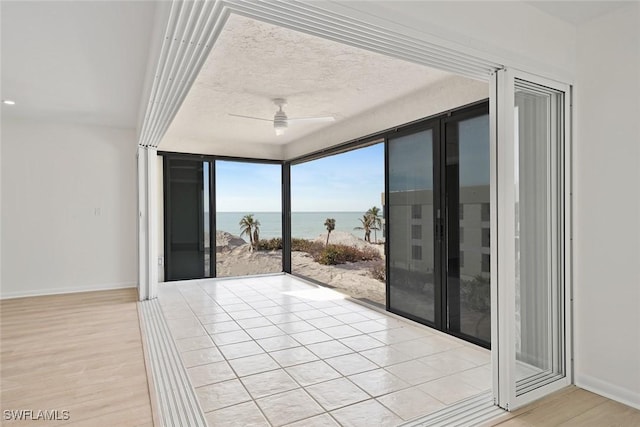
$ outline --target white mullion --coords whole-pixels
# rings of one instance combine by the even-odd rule
[[[155,148],[147,147],[145,150],[146,163],[147,205],[147,224],[148,228],[147,235],[148,277],[147,298],[152,299],[157,297],[158,271],[158,250],[157,246],[158,238],[158,218],[157,214],[158,210],[158,193],[157,152]]]
[[[554,151],[557,149],[557,137],[553,135],[553,129],[557,129],[557,112],[554,106],[554,102],[555,96],[547,94],[548,120],[546,156],[547,167],[546,182],[546,189],[548,209],[546,213],[549,230],[547,238],[547,261],[549,268],[547,280],[550,286],[549,292],[547,296],[547,304],[551,318],[547,326],[547,336],[551,338],[547,356],[551,362],[551,369],[553,373],[557,370],[556,356],[558,349],[556,343],[558,323],[557,300],[559,288],[559,284],[556,276],[557,270],[556,256],[557,242],[555,242],[558,212],[556,208],[555,198],[557,194],[556,180],[557,174]]]
[[[141,301],[148,298],[148,263],[147,230],[148,232],[147,221],[148,214],[147,210],[148,206],[147,201],[147,186],[146,179],[147,175],[146,166],[146,151],[144,147],[138,146],[137,155],[137,164],[138,204],[138,221],[137,225],[138,233],[138,297]]]
[[[563,181],[564,197],[562,201],[564,209],[563,221],[564,223],[563,231],[564,267],[563,271],[564,285],[564,293],[565,303],[564,310],[565,322],[564,326],[565,352],[564,356],[565,368],[565,374],[570,383],[573,383],[573,296],[572,255],[573,251],[572,230],[573,218],[572,195],[573,190],[572,183],[573,170],[572,165],[572,154],[573,140],[572,133],[573,119],[571,106],[573,102],[572,97],[573,97],[572,88],[565,84],[565,92],[563,108],[564,110],[564,115],[562,127],[563,141],[563,157],[562,159],[564,167]]]
[[[496,105],[497,117],[497,184],[500,188],[497,192],[497,246],[496,250],[497,260],[497,296],[498,302],[497,311],[498,323],[497,327],[498,337],[498,381],[499,405],[506,409],[510,409],[510,404],[515,398],[515,328],[514,324],[515,310],[514,280],[515,276],[515,186],[514,181],[515,169],[514,165],[515,155],[514,144],[515,140],[514,117],[514,80],[509,70],[498,70],[497,75],[497,88]]]

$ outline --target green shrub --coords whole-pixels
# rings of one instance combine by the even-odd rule
[[[382,282],[386,282],[386,266],[384,262],[385,261],[379,261],[375,263],[369,268],[369,272],[373,278]]]
[[[268,240],[262,239],[258,242],[257,249],[260,250],[266,251],[281,250],[282,248],[282,239],[280,238],[273,238]]]
[[[292,238],[292,251],[298,251],[307,253],[318,263],[326,265],[332,265],[343,264],[347,262],[353,262],[375,260],[379,260],[381,257],[379,252],[375,248],[367,247],[360,249],[356,247],[340,244],[333,244],[325,245],[320,242],[297,238]]]
[[[322,248],[322,250],[318,253],[312,254],[316,262],[326,265],[332,265],[343,264],[347,262],[369,261],[370,260],[380,259],[380,255],[378,251],[372,248],[368,248],[361,249],[351,246],[339,244],[331,244]]]
[[[294,251],[309,252],[310,249],[313,244],[313,242],[305,239],[297,238],[292,238],[292,250]]]
[[[292,241],[292,251],[298,251],[308,253],[312,258],[316,259],[322,251],[324,249],[324,245],[322,243],[298,238],[294,238]]]
[[[325,265],[330,265],[345,264],[344,256],[341,250],[335,245],[327,245],[318,255],[314,256],[314,260],[319,263]]]

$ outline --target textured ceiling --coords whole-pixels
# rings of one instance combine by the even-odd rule
[[[208,153],[207,146],[225,144],[286,144],[334,123],[308,124],[291,126],[283,136],[276,136],[271,123],[227,116],[230,113],[271,119],[276,111],[272,98],[283,97],[289,102],[285,110],[289,117],[323,116],[332,115],[339,122],[425,87],[444,79],[450,74],[269,24],[232,14],[184,102],[160,145],[160,149],[170,151],[183,151],[182,147],[188,146],[191,151],[199,147],[199,152]]]

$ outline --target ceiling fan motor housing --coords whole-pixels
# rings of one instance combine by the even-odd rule
[[[288,127],[288,118],[286,114],[281,110],[277,112],[276,112],[274,116],[274,128],[279,129],[283,129]]]

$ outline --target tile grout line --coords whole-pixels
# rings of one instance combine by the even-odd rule
[[[446,349],[422,356],[417,356],[405,353],[405,355],[410,357],[408,360],[385,366],[381,366],[374,361],[369,359],[360,352],[377,348],[393,348],[394,344],[409,342],[431,336],[438,337],[440,336],[430,333],[428,336],[416,337],[400,340],[396,342],[380,342],[381,347],[365,348],[357,350],[347,344],[346,346],[351,352],[344,355],[336,355],[329,357],[322,357],[310,350],[308,346],[314,344],[320,344],[325,341],[304,344],[296,340],[292,335],[304,332],[297,332],[289,333],[278,326],[289,322],[274,323],[268,316],[276,316],[285,314],[289,314],[297,318],[293,322],[301,321],[310,325],[313,329],[306,332],[323,331],[308,321],[325,317],[333,319],[340,324],[334,327],[351,327],[351,324],[347,323],[343,320],[337,318],[336,316],[345,316],[349,314],[356,314],[360,315],[364,318],[354,323],[375,322],[386,328],[367,332],[357,328],[354,328],[358,333],[354,335],[343,336],[339,338],[332,335],[328,335],[328,341],[334,341],[346,345],[340,340],[356,337],[367,337],[379,341],[376,337],[370,335],[372,333],[404,328],[405,327],[414,328],[421,325],[414,325],[408,322],[399,321],[404,325],[393,327],[380,321],[384,319],[376,316],[372,318],[360,312],[361,310],[351,311],[340,304],[334,304],[335,307],[340,307],[341,311],[337,312],[331,307],[320,307],[313,305],[294,296],[291,296],[291,302],[287,304],[283,304],[282,300],[271,298],[259,290],[254,286],[249,285],[250,291],[237,293],[225,288],[230,294],[229,299],[238,299],[237,303],[234,301],[228,304],[221,304],[198,283],[198,287],[205,298],[221,309],[229,318],[229,320],[235,323],[241,331],[247,335],[249,339],[237,342],[233,342],[224,345],[231,345],[244,342],[250,342],[255,344],[262,350],[262,354],[267,355],[271,360],[275,362],[278,368],[270,369],[266,371],[254,373],[250,375],[255,375],[266,372],[282,371],[291,377],[287,369],[293,367],[312,362],[310,361],[284,366],[279,362],[275,361],[271,353],[278,351],[283,351],[294,348],[301,348],[306,350],[319,359],[314,361],[320,361],[324,363],[337,373],[338,377],[304,386],[294,377],[292,379],[299,387],[293,390],[301,390],[325,411],[321,414],[326,414],[334,418],[330,411],[326,410],[309,392],[307,388],[315,385],[324,383],[338,379],[345,379],[367,395],[367,399],[336,408],[331,411],[333,411],[345,408],[369,400],[375,401],[400,418],[403,419],[401,415],[382,403],[378,399],[393,393],[419,386],[420,384],[414,385],[403,380],[392,372],[387,370],[388,367],[403,363],[410,361],[416,361],[421,363],[420,359],[426,357],[432,356],[452,350],[453,349]],[[357,355],[371,361],[376,368],[360,372],[351,373],[351,376],[360,374],[379,369],[396,378],[406,383],[407,386],[375,397],[352,381],[350,378],[334,368],[327,360],[336,358],[347,355]],[[269,350],[261,345],[257,340],[277,337],[288,337],[293,339],[298,345],[281,349],[275,349]],[[206,327],[206,325],[218,322],[204,323],[202,321],[201,316],[207,316],[206,312],[199,314],[196,313],[191,303],[196,298],[186,298],[181,288],[177,288],[191,314],[195,317],[198,323],[206,332],[205,336],[211,339],[210,335],[214,335]],[[270,325],[258,326],[243,326],[240,322],[241,320],[254,318],[255,317],[242,318],[238,319],[232,314],[241,311],[248,311],[253,310],[257,315],[255,318],[261,318]],[[282,334],[276,335],[272,337],[255,337],[247,331],[252,329],[275,326]],[[274,308],[278,307],[287,310],[286,306],[298,304],[307,304],[303,309],[276,314],[264,314],[258,310],[262,308]],[[251,394],[242,381],[242,377],[238,376],[238,373],[229,362],[231,360],[243,358],[239,357],[230,360],[222,351],[221,353],[223,358],[234,373],[237,380],[241,383],[251,399],[259,408],[261,413],[266,417],[261,407],[257,404],[257,400]],[[296,314],[314,310],[324,313],[322,316],[308,317],[301,317]],[[455,374],[483,366],[478,364],[474,361],[463,358],[461,359],[475,365],[457,372]],[[247,308],[238,310],[228,311],[224,306],[244,304]],[[275,306],[259,307],[254,307],[253,303],[262,305],[269,300]],[[260,397],[263,398],[273,396],[283,392],[280,392]],[[218,344],[214,340],[213,344],[216,349],[220,351]],[[359,305],[366,310],[371,308],[367,306]],[[311,416],[294,422],[303,421]],[[431,397],[428,392],[423,392]],[[471,384],[465,383],[470,386],[475,387]],[[429,366],[426,362],[424,366]],[[440,399],[435,398],[437,402]],[[272,310],[264,310],[268,312]]]
[[[368,395],[371,399],[375,400],[384,405],[383,403],[378,401],[378,398],[382,397],[389,394],[408,389],[417,386],[410,384],[409,385],[393,392],[386,393],[380,396],[374,396],[364,390],[359,386],[351,381],[348,377],[341,373],[342,372],[336,371],[340,374],[340,378],[348,380],[349,382],[353,384]],[[337,325],[333,327],[350,326],[341,320],[334,317],[337,315],[348,314],[352,314],[347,311],[347,313],[331,314],[322,309],[315,309],[324,313],[324,315],[332,318],[341,323],[341,325]],[[376,368],[360,372],[353,373],[352,375],[356,375],[378,369],[382,369],[387,372],[391,375],[395,376],[396,375],[386,370],[384,366],[380,366],[372,361],[376,367]],[[247,301],[240,296],[242,295],[234,294],[243,301],[242,303],[252,307],[253,310],[257,310],[251,305],[251,301]],[[330,335],[328,336],[332,339],[327,341],[335,340],[341,342],[340,339],[348,338],[352,336],[335,337]],[[352,348],[349,349],[354,352],[346,355],[352,354],[356,354],[366,358],[366,356],[361,355],[360,352]],[[353,335],[356,336],[364,335],[370,337],[369,333],[362,331],[358,330],[359,334]],[[333,358],[340,357],[344,355],[340,355],[332,357],[324,358],[319,359],[326,363],[326,360]],[[292,379],[303,389],[308,392],[306,389],[307,386],[304,386],[298,382],[295,378]],[[260,345],[256,340],[251,334],[247,334],[253,339],[248,342],[254,342],[258,345]],[[361,401],[333,409],[335,410],[350,406],[353,404],[363,402]],[[247,333],[247,329],[254,329],[252,328],[246,328],[238,323],[238,324],[243,331]],[[221,307],[227,314],[233,318],[232,312],[227,311],[221,305]],[[339,378],[328,380],[312,384],[313,385],[320,384],[334,380]],[[309,344],[305,344],[299,343],[301,347],[306,349]],[[376,319],[366,318],[368,319],[361,322],[372,321],[376,321]],[[288,312],[295,315],[294,313],[303,312],[307,310],[302,310],[294,312]],[[287,374],[286,368],[281,366],[282,367],[273,370],[284,369]],[[380,347],[390,346],[392,345],[383,342],[384,346]],[[291,336],[285,331],[281,330],[285,336],[287,335]],[[416,360],[422,357],[420,356],[409,360]],[[263,348],[263,349],[268,355],[270,352]],[[268,320],[264,314],[260,316]],[[277,324],[270,322],[272,325],[277,327]],[[403,419],[400,414],[393,413]],[[328,364],[331,368],[335,370],[330,364]],[[440,403],[446,405],[445,401]],[[268,396],[271,396],[279,393],[275,393]],[[309,319],[300,318],[303,320],[307,320]],[[271,300],[271,299],[265,296],[267,299]],[[390,408],[386,408],[388,409],[394,411]],[[410,339],[405,341],[411,341]],[[262,397],[268,397],[267,395]],[[437,397],[436,400],[440,400]],[[327,413],[330,411],[324,411]],[[194,313],[197,317],[199,316]],[[309,343],[312,344],[317,344],[315,343]],[[293,365],[294,367],[298,365]],[[269,370],[265,372],[270,372]],[[239,379],[242,378],[238,376]],[[311,395],[312,399],[314,397]],[[315,355],[320,357],[317,354]],[[297,348],[299,347],[294,347]],[[438,353],[433,353],[436,354]],[[306,362],[309,363],[311,362]],[[300,363],[303,364],[305,363]],[[365,399],[368,400],[370,399]]]

